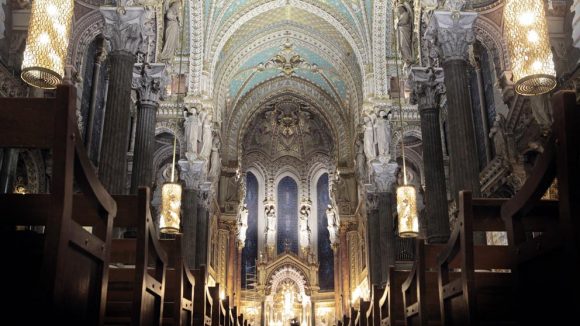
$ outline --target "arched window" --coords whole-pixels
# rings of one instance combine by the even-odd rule
[[[278,183],[277,203],[278,207],[277,212],[277,253],[284,253],[286,245],[288,245],[291,252],[298,254],[298,203],[298,189],[296,181],[287,175]]]
[[[326,208],[330,201],[329,198],[329,183],[328,174],[324,173],[318,180],[316,188],[317,192],[317,208],[318,244],[319,272],[319,282],[321,290],[334,290],[334,259],[329,236],[329,232],[327,228],[328,224],[326,214]]]
[[[258,228],[257,224],[258,220],[258,208],[259,202],[258,198],[259,194],[259,185],[256,177],[253,173],[249,172],[246,175],[246,197],[245,202],[248,209],[248,227],[246,233],[246,239],[244,248],[242,250],[242,287],[247,289],[246,278],[247,280],[246,273],[255,273],[255,268],[258,251],[258,239],[257,232]]]

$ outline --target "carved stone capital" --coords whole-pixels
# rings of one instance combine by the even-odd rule
[[[445,92],[444,77],[443,68],[423,67],[412,67],[409,80],[410,79],[412,86],[412,92],[410,100],[412,104],[418,104],[419,110],[437,108],[439,101],[441,95]]]
[[[185,188],[190,189],[198,190],[202,181],[203,169],[203,161],[197,161],[179,160],[178,163],[180,167],[180,171],[179,175],[181,180],[185,181]]]
[[[139,100],[140,102],[157,106],[161,95],[165,85],[166,80],[164,72],[165,68],[165,64],[154,63],[150,64],[142,63],[144,64],[135,64],[133,70],[132,88],[137,91]]]
[[[469,57],[468,47],[475,41],[475,37],[473,27],[474,22],[478,15],[476,12],[464,12],[456,11],[436,10],[433,14],[430,24],[426,32],[425,38],[439,48],[439,53],[443,61],[456,60],[463,60],[467,61]]]
[[[391,192],[393,187],[397,183],[397,179],[398,163],[391,163],[385,164],[377,162],[378,163],[371,163],[372,169],[373,169],[372,176],[372,180],[375,187],[375,191],[379,193],[384,192]]]
[[[100,11],[103,16],[105,23],[103,34],[112,52],[120,51],[134,54],[139,51],[143,40],[142,29],[142,22],[145,11],[143,7],[123,7],[101,6]]]

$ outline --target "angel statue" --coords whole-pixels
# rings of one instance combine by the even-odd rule
[[[168,61],[173,58],[179,41],[179,31],[181,22],[180,19],[180,7],[181,5],[179,0],[165,0],[164,9],[165,14],[165,18],[164,22],[165,24],[164,37],[163,48],[160,54],[159,59],[162,61]]]

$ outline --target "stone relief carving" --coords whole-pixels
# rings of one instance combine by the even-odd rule
[[[118,51],[125,51],[134,54],[138,51],[142,52],[141,46],[143,39],[142,33],[144,9],[143,7],[101,7],[100,11],[103,16],[105,23],[103,34],[108,42],[111,52]]]

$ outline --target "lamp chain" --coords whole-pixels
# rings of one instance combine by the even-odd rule
[[[400,120],[401,146],[401,150],[403,166],[403,175],[404,185],[407,185],[407,177],[406,168],[405,151],[403,131],[403,112],[402,108],[401,95],[403,90],[400,88],[398,97],[399,115]],[[394,39],[395,47],[395,59],[397,82],[399,83],[398,87],[401,88],[401,85],[399,69],[399,33],[395,31],[395,24],[394,20],[396,5],[393,9],[392,19],[393,27],[393,32],[395,35]]]

